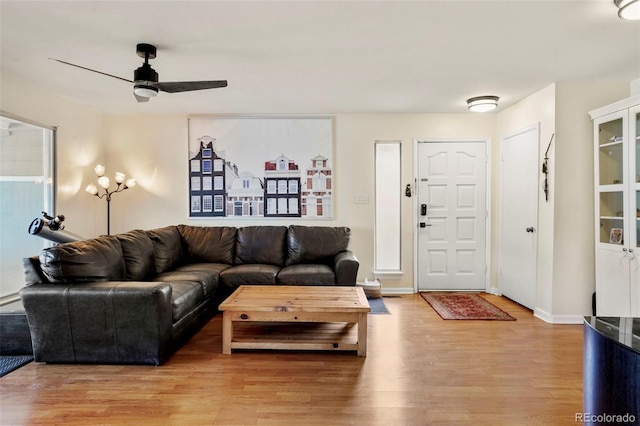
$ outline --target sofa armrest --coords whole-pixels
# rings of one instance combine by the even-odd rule
[[[134,282],[106,281],[104,282],[44,284],[36,284],[22,289],[20,293],[29,325],[35,360],[40,362],[67,363],[151,364],[159,365],[171,355],[172,337],[172,290],[169,284],[157,282]]]
[[[355,255],[348,249],[337,254],[334,259],[334,266],[336,278],[336,285],[356,285],[357,274],[359,267],[359,262]]]

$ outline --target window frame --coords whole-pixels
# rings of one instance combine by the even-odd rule
[[[0,116],[3,122],[6,120],[10,122],[14,121],[22,124],[40,129],[42,133],[42,175],[30,176],[14,175],[0,176],[0,180],[4,181],[25,182],[40,182],[44,188],[41,193],[42,199],[42,204],[39,208],[53,216],[61,213],[57,211],[57,194],[58,190],[57,169],[57,127],[47,125],[15,115],[0,110]],[[3,284],[0,296],[0,305],[19,300],[18,287],[14,293],[14,289],[11,285],[5,286]],[[44,239],[33,239],[40,242],[42,248],[54,246],[54,242]],[[6,279],[11,279],[13,273],[18,271],[3,271],[3,275],[2,282]],[[19,275],[22,276],[22,267],[19,268]],[[9,291],[5,294],[5,290]]]
[[[374,148],[374,272],[387,273],[402,273],[402,143],[398,140],[389,140],[385,141],[375,141]]]

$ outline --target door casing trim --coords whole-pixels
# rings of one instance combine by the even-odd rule
[[[491,138],[458,139],[442,138],[414,138],[413,151],[413,157],[414,161],[413,168],[413,205],[412,214],[413,240],[414,244],[413,251],[413,285],[414,293],[418,293],[418,215],[417,217],[418,205],[417,192],[419,163],[418,152],[418,147],[420,143],[481,143],[485,144],[486,162],[485,203],[486,211],[485,230],[486,234],[485,243],[485,292],[490,293],[495,293],[498,288],[493,288],[490,281],[491,261],[491,219],[492,215],[491,206],[491,176],[492,172],[491,149]]]

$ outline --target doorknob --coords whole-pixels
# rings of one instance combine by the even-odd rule
[[[526,230],[526,232],[530,233],[534,233],[535,231],[534,227],[527,227]]]

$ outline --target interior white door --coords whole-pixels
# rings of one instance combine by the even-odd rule
[[[536,125],[502,138],[501,146],[501,219],[499,261],[499,286],[503,295],[531,309],[535,309],[536,297],[537,233],[537,227],[539,160],[538,162],[539,130]]]
[[[485,141],[471,142],[442,142],[418,141],[417,189],[418,199],[418,226],[417,231],[418,247],[417,260],[418,290],[484,290],[486,286],[486,172],[487,162],[486,145]]]

